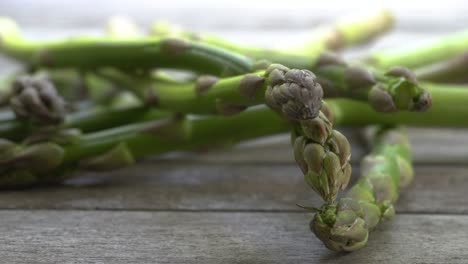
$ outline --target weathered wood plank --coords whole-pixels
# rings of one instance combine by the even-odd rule
[[[100,174],[85,174],[71,181],[66,186],[44,187],[18,191],[0,191],[0,208],[82,209],[143,210],[182,210],[259,211],[302,211],[295,203],[318,206],[321,202],[315,194],[307,187],[297,166],[281,164],[277,165],[269,164],[257,165],[235,164],[209,164],[201,162],[185,162],[179,161],[148,161],[133,167],[118,171]],[[404,192],[397,207],[398,212],[451,213],[468,213],[468,198],[465,194],[468,189],[468,166],[419,166],[416,170],[416,179],[412,186]]]
[[[109,212],[61,211],[0,211],[2,242],[0,246],[0,254],[4,263],[215,263],[406,263],[465,263],[468,256],[466,249],[468,234],[459,231],[468,229],[468,216],[399,215],[394,222],[385,223],[371,235],[369,245],[362,250],[349,254],[336,254],[327,250],[308,230],[308,222],[311,216],[300,213],[239,213]]]

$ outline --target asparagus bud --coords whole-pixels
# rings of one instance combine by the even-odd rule
[[[326,201],[330,203],[334,202],[340,189],[344,189],[348,184],[351,173],[351,167],[349,163],[350,153],[350,147],[346,138],[340,133],[332,128],[332,124],[326,116],[331,116],[331,111],[322,103],[323,91],[314,74],[306,70],[291,70],[283,65],[273,64],[266,70],[268,85],[265,94],[265,102],[269,107],[278,111],[291,120],[297,122],[298,128],[292,133],[292,143],[294,147],[294,154],[296,161],[304,173],[306,182]]]
[[[52,83],[43,77],[24,76],[19,78],[13,83],[12,90],[12,96],[10,99],[10,105],[18,118],[32,121],[33,123],[45,125],[55,125],[63,122],[65,114],[65,103],[62,97],[57,92]]]
[[[414,74],[406,68],[400,67],[395,67],[384,73],[356,65],[347,65],[340,61],[329,60],[330,55],[323,55],[327,57],[323,59],[326,63],[319,64],[315,72],[319,76],[318,81],[322,86],[325,92],[326,97],[347,97],[358,100],[367,101],[377,112],[392,112],[404,110],[409,111],[426,111],[432,104],[431,95],[423,88],[418,83]]]
[[[284,66],[277,64],[271,64],[266,71],[269,84],[265,94],[265,101],[268,106],[283,113],[288,119],[295,120],[305,120],[314,119],[319,114],[323,92],[321,86],[316,81],[315,75],[311,72],[307,70],[290,69]]]
[[[293,141],[295,159],[298,164],[304,173],[307,184],[323,198],[328,203],[333,203],[336,199],[339,190],[343,190],[348,184],[351,174],[351,166],[349,162],[351,154],[351,150],[348,140],[339,132],[332,129],[332,124],[321,111],[315,119],[301,122],[302,131],[299,133],[303,136],[297,136]]]
[[[384,130],[377,134],[373,152],[364,159],[362,165],[362,176],[356,185],[351,188],[347,195],[336,204],[327,204],[323,206],[311,221],[310,228],[321,241],[330,249],[336,251],[353,251],[363,247],[367,242],[369,233],[381,220],[393,218],[395,212],[393,205],[398,198],[400,189],[407,186],[413,179],[410,148],[406,135],[399,130]]]
[[[16,144],[10,141],[2,139],[0,142],[0,163],[2,167],[0,171],[0,188],[23,186],[39,182],[41,177],[47,177],[47,173],[56,168],[61,164],[64,156],[64,148],[55,143],[50,142],[27,145]]]

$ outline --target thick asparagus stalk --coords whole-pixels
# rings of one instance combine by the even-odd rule
[[[435,127],[467,127],[466,115],[468,112],[468,87],[465,85],[452,85],[423,83],[423,84],[431,94],[433,99],[432,107],[427,111],[422,113],[406,112],[401,112],[389,114],[381,114],[376,112],[368,105],[345,99],[329,100],[328,105],[334,117],[334,121],[337,125],[350,126],[363,126],[372,124],[389,125],[395,125],[402,124],[414,126]]]
[[[393,218],[395,213],[394,204],[397,200],[401,189],[407,186],[413,180],[413,172],[411,162],[411,151],[409,142],[404,132],[398,129],[384,129],[377,133],[374,140],[375,144],[372,153],[364,158],[361,167],[362,176],[346,195],[335,204],[326,204],[320,208],[311,222],[310,227],[317,237],[330,249],[336,251],[352,251],[362,248],[367,242],[370,231],[382,220]]]
[[[197,43],[192,43],[179,39],[163,39],[151,38],[139,39],[99,38],[83,37],[60,41],[40,42],[35,42],[24,39],[15,23],[7,18],[0,18],[0,37],[2,41],[0,49],[3,53],[34,67],[41,67],[56,68],[71,67],[86,70],[109,66],[125,69],[173,68],[193,71],[199,73],[212,74],[222,76],[238,75],[251,71],[251,61],[241,55],[223,50],[215,47]]]

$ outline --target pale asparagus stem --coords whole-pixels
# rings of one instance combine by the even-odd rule
[[[40,67],[53,68],[76,68],[82,70],[88,70],[103,67],[114,67],[135,70],[139,69],[144,70],[155,68],[172,68],[222,76],[229,76],[241,74],[251,71],[252,63],[249,59],[238,54],[210,46],[172,38],[165,39],[149,38],[139,39],[101,38],[83,37],[57,41],[31,41],[24,39],[17,25],[12,21],[6,18],[0,18],[0,35],[1,43],[0,48],[1,52],[34,68]]]
[[[384,9],[376,12],[361,16],[356,16],[344,18],[330,25],[325,25],[317,29],[312,32],[312,38],[304,44],[302,46],[302,50],[312,52],[319,52],[320,48],[322,51],[329,50],[337,50],[367,43],[375,39],[381,35],[389,31],[394,26],[394,18],[390,11]]]
[[[364,158],[361,167],[362,176],[358,181],[337,204],[326,204],[320,208],[310,223],[310,228],[326,247],[334,251],[355,251],[366,245],[370,232],[380,221],[394,218],[395,211],[393,206],[400,194],[400,190],[410,184],[414,176],[411,161],[411,151],[409,142],[405,133],[400,129],[382,129],[375,134],[373,152]]]

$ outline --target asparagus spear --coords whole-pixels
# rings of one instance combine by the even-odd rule
[[[386,32],[393,26],[394,20],[392,14],[387,10],[380,10],[364,16],[348,18],[320,28],[313,32],[310,40],[298,47],[291,48],[287,50],[282,50],[266,49],[235,44],[227,41],[215,35],[203,34],[199,34],[182,30],[182,29],[164,22],[157,23],[153,24],[151,31],[152,34],[159,37],[179,37],[216,46],[239,53],[243,54],[257,60],[262,59],[267,59],[275,63],[283,64],[293,68],[303,68],[310,69],[316,59],[326,50],[335,50],[368,42],[380,35]],[[294,60],[302,63],[300,64],[295,64]]]
[[[319,83],[321,83],[327,98],[338,97],[346,97],[368,102],[376,111],[383,112],[393,112],[401,110],[414,111],[426,111],[432,105],[431,95],[424,89],[419,84],[414,74],[406,68],[398,67],[394,67],[384,73],[364,66],[354,65],[349,65],[332,55],[326,54],[321,56],[314,72],[317,74]]]
[[[243,56],[214,47],[197,43],[192,43],[179,39],[170,38],[166,39],[148,38],[138,40],[83,37],[60,41],[40,42],[35,42],[24,39],[18,27],[12,20],[5,18],[0,18],[0,36],[2,43],[0,50],[7,55],[24,62],[33,67],[46,67],[50,68],[67,67],[78,68],[84,70],[90,70],[100,67],[111,66],[126,69],[146,69],[158,67],[183,69],[201,73],[227,76],[241,74],[251,71],[251,61]]]
[[[418,79],[433,82],[447,83],[462,82],[466,82],[468,79],[468,51],[462,54],[450,59],[431,64],[415,69],[414,72]]]
[[[397,49],[390,49],[392,50],[378,52],[371,55],[365,60],[375,66],[383,69],[397,65],[404,66],[413,69],[418,67],[435,63],[459,56],[467,51],[468,43],[468,31],[456,33],[435,41],[417,46]]]
[[[383,129],[376,134],[374,139],[375,143],[372,153],[364,158],[361,166],[362,176],[346,195],[335,204],[328,203],[321,207],[315,215],[310,224],[310,228],[319,239],[324,243],[326,247],[334,251],[352,251],[362,248],[367,242],[369,233],[380,221],[393,218],[395,213],[394,204],[397,200],[401,189],[407,186],[413,180],[413,172],[411,164],[411,153],[409,141],[401,129]]]
[[[351,174],[350,155],[350,146],[345,136],[333,129],[332,124],[326,114],[330,114],[327,107],[321,103],[323,92],[314,75],[310,72],[305,70],[301,71],[290,70],[286,67],[278,65],[271,65],[267,71],[270,85],[267,89],[265,95],[265,102],[271,108],[280,112],[294,123],[294,128],[292,134],[292,143],[294,147],[294,155],[297,163],[303,171],[307,184],[327,202],[332,202],[336,199],[338,192],[347,186]]]

